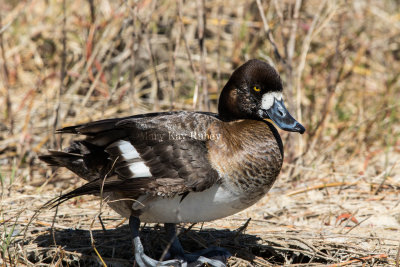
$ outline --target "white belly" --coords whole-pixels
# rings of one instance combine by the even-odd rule
[[[236,213],[252,205],[255,202],[249,203],[244,203],[243,196],[229,191],[219,185],[215,185],[204,191],[200,192],[190,192],[181,203],[182,196],[177,196],[173,198],[166,198],[158,197],[144,202],[145,206],[142,210],[143,212],[140,218],[142,222],[163,223],[196,222],[200,222],[209,221],[225,217]]]

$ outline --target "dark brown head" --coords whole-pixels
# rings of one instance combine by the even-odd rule
[[[248,61],[233,72],[229,80],[223,89],[219,101],[218,111],[221,118],[228,121],[242,119],[271,119],[279,127],[284,130],[303,133],[306,129],[292,117],[287,110],[284,105],[282,97],[282,83],[279,75],[275,69],[267,63],[260,60],[254,59]]]

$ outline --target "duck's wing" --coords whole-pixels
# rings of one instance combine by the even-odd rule
[[[97,194],[101,191],[106,192],[118,192],[130,197],[136,197],[142,194],[173,196],[178,194],[184,195],[193,191],[202,191],[208,188],[218,181],[218,173],[212,168],[208,155],[207,142],[212,141],[214,137],[207,135],[209,127],[214,123],[220,123],[216,115],[207,113],[183,112],[173,112],[98,121],[65,128],[58,130],[59,133],[73,133],[86,135],[86,139],[73,142],[71,146],[63,152],[51,150],[49,155],[40,156],[40,159],[52,165],[66,167],[88,181],[85,185],[63,196],[62,200],[85,194]]]

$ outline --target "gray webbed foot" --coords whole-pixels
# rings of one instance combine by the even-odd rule
[[[217,247],[212,247],[189,254],[185,253],[176,235],[176,231],[175,224],[165,224],[165,228],[169,237],[172,241],[171,245],[166,257],[174,259],[163,261],[158,261],[151,258],[145,254],[139,235],[140,220],[137,217],[131,216],[129,220],[129,224],[133,240],[135,260],[140,267],[168,266],[193,267],[206,265],[213,267],[226,267],[225,261],[231,256],[229,251],[225,249]]]

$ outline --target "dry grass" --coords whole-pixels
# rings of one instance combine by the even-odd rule
[[[65,203],[56,210],[45,210],[33,218],[36,209],[53,197],[83,183],[66,170],[51,170],[36,158],[50,148],[59,148],[67,145],[71,137],[53,135],[55,128],[87,121],[158,110],[183,109],[216,111],[217,99],[220,90],[234,68],[250,58],[260,58],[274,62],[284,80],[287,106],[308,129],[304,136],[283,133],[286,156],[283,170],[278,181],[267,197],[250,209],[223,220],[193,226],[183,225],[182,239],[184,247],[190,250],[214,244],[229,248],[235,256],[228,261],[231,266],[309,265],[399,265],[400,215],[400,114],[399,110],[400,88],[400,17],[398,0],[366,1],[265,0],[228,2],[224,1],[108,1],[51,1],[36,0],[24,1],[0,0],[0,173],[1,191],[0,214],[0,262],[4,266],[53,266],[102,265],[101,260],[110,266],[130,266],[133,262],[128,228],[121,218],[108,208],[103,206],[101,217],[107,230],[103,232],[99,219],[99,202],[91,197],[83,197]],[[159,257],[165,244],[163,231],[149,231],[160,226],[152,225],[144,229],[143,239],[150,255]],[[246,227],[241,228],[249,217],[253,218]]]

